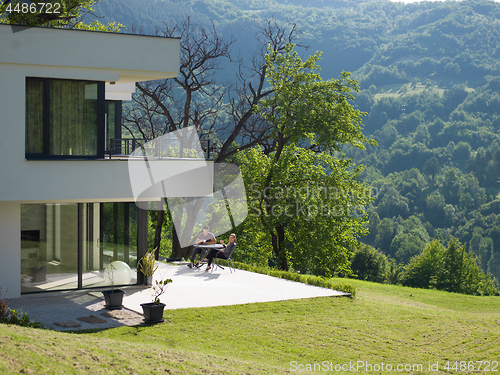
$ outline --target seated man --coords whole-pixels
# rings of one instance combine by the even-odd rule
[[[236,245],[235,240],[236,242],[236,237],[234,233],[231,233],[229,237],[229,244],[226,245],[221,239],[220,243],[224,245],[224,249],[217,249],[215,248],[210,250],[207,256],[208,264],[207,262],[207,267],[205,271],[209,271],[211,269],[211,265],[214,258],[216,257],[220,259],[228,259],[229,256]]]
[[[209,229],[208,225],[204,225],[203,229],[198,235],[196,241],[196,245],[203,244],[216,244],[215,236],[210,231],[209,233]],[[201,248],[197,247],[194,247],[192,255],[190,264],[188,264],[188,267],[191,268],[194,266],[194,262],[196,255],[200,254],[200,262],[204,258],[206,253],[206,249]],[[197,266],[199,265],[199,261],[196,265]]]

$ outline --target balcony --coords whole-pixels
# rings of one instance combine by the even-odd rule
[[[210,160],[215,150],[212,142],[209,140],[200,139],[199,143],[187,145],[183,142],[176,139],[162,138],[151,140],[151,141],[143,139],[133,138],[109,138],[105,153],[107,159],[116,160],[129,160],[134,158],[143,159],[146,155],[149,160],[174,159],[199,159]]]

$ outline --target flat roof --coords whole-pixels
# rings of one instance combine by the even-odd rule
[[[139,34],[120,32],[101,31],[91,30],[74,29],[68,28],[60,28],[45,26],[31,26],[12,24],[0,24],[0,27],[8,26],[13,28],[19,28],[20,30],[12,32],[20,32],[26,29],[47,29],[56,30],[75,31],[80,32],[99,33],[106,34],[125,35],[129,35],[147,37],[151,37],[169,39],[182,39],[179,37],[173,37],[163,36],[148,34]]]

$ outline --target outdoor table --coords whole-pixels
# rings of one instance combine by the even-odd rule
[[[201,244],[197,245],[192,245],[195,247],[211,249],[214,248],[223,248],[225,247],[221,244]]]
[[[210,251],[210,249],[215,249],[213,248],[220,249],[224,248],[225,247],[221,244],[200,244],[198,245],[192,245],[195,247],[204,248],[202,249],[207,249],[207,251]],[[201,265],[201,258],[200,260],[200,267]],[[222,269],[224,268],[222,267],[221,267]],[[206,257],[206,254],[205,255]]]

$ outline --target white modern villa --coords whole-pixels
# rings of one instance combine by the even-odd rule
[[[121,139],[121,109],[123,100],[130,100],[136,82],[176,77],[179,70],[179,39],[136,35],[0,25],[0,289],[9,298],[18,298],[25,293],[83,289],[104,285],[103,271],[112,259],[122,261],[130,267],[132,274],[129,284],[142,283],[142,277],[136,270],[137,261],[147,250],[147,211],[136,207],[128,164],[132,161],[125,155],[119,158],[112,157],[111,144]],[[162,178],[169,180],[168,196],[201,196],[212,193],[196,182],[195,174],[189,172],[207,165],[205,157],[191,159],[163,158],[148,161],[144,167],[161,171]],[[142,194],[141,199],[154,202],[160,199],[152,188],[151,193]]]

